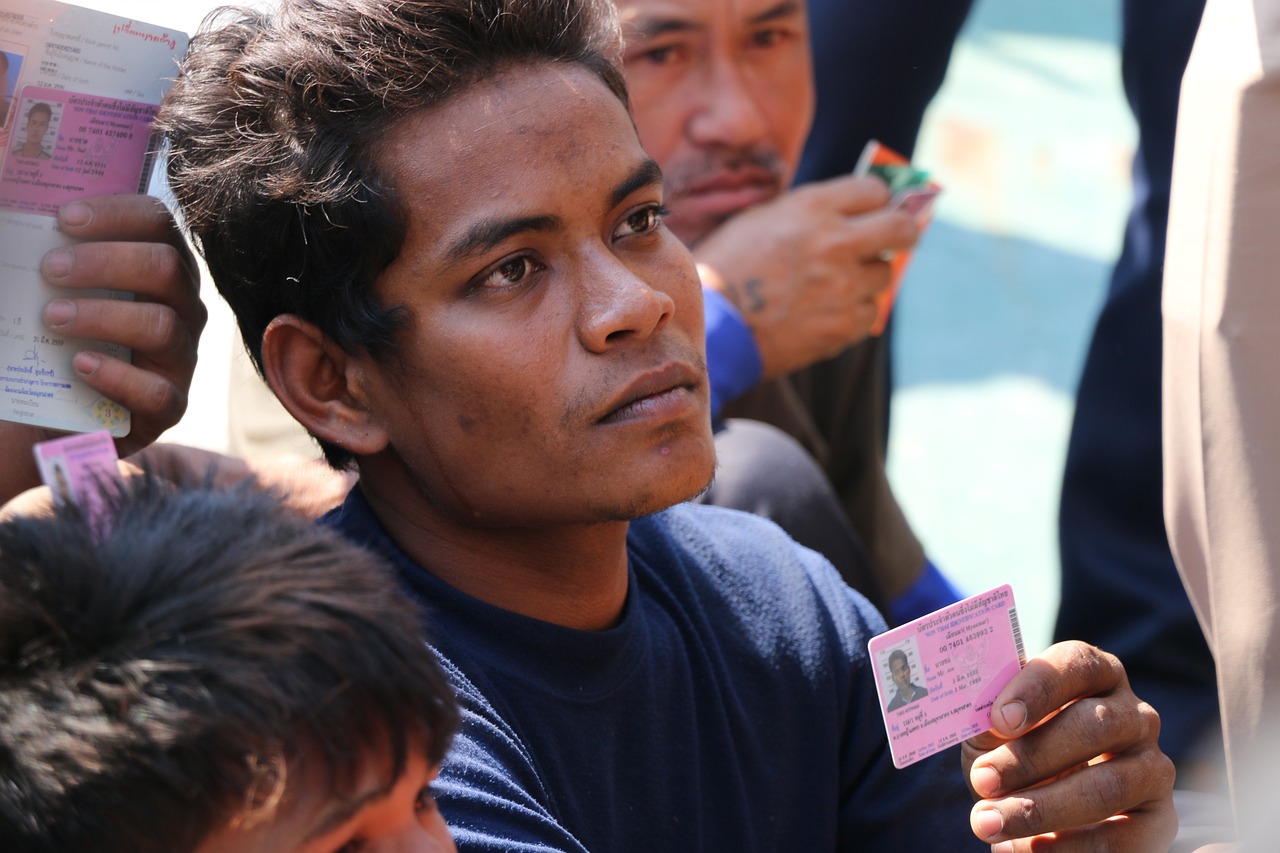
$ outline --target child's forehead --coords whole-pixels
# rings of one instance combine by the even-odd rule
[[[399,775],[393,775],[394,766],[390,748],[366,750],[361,760],[350,765],[352,772],[333,773],[314,746],[282,770],[284,786],[275,802],[243,811],[205,837],[194,853],[331,853],[358,835],[363,842],[372,842],[390,826],[403,823],[417,806],[419,796],[434,778],[439,767],[431,765],[419,738]]]

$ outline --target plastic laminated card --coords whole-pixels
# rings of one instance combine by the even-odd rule
[[[140,192],[146,189],[152,157],[151,126],[162,97],[188,44],[184,33],[50,0],[6,0],[0,14],[0,51],[4,52],[0,85],[0,349],[0,419],[79,433],[104,428],[116,437],[129,433],[130,413],[92,391],[75,374],[70,363],[76,353],[87,348],[126,360],[129,350],[106,343],[63,338],[42,325],[42,307],[63,292],[44,284],[38,268],[47,251],[69,242],[56,226],[56,211],[67,202],[88,196]],[[120,293],[81,290],[75,295],[124,299]]]
[[[903,210],[914,218],[922,235],[931,221],[935,201],[942,190],[941,185],[931,179],[928,173],[914,167],[905,157],[874,139],[867,143],[854,169],[854,176],[875,176],[885,183],[892,195],[887,207],[893,210]],[[890,285],[877,296],[877,319],[871,331],[873,335],[882,334],[886,326],[912,253],[909,249],[895,252],[888,259],[891,270]]]
[[[989,729],[991,704],[999,693],[1025,663],[1025,654],[1011,588],[1007,584],[949,606],[870,639],[868,645],[895,767],[902,768]]]
[[[92,432],[70,435],[38,443],[33,446],[33,453],[43,481],[50,490],[55,504],[77,504],[94,524],[100,518],[104,497],[107,491],[121,481],[117,465],[117,454],[113,439],[104,429]]]

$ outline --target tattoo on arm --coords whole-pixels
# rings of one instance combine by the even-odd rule
[[[763,310],[766,305],[766,299],[763,292],[764,281],[759,278],[749,278],[740,285],[733,282],[726,283],[724,290],[733,304],[745,315],[757,313]]]

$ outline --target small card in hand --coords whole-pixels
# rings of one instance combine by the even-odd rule
[[[118,481],[117,452],[110,433],[106,429],[82,434],[76,434],[35,444],[33,450],[42,479],[52,492],[55,504],[76,503],[91,517],[95,516],[100,506],[102,489],[105,485]]]
[[[1025,654],[1010,585],[1006,585],[969,598],[870,639],[868,645],[895,767],[903,768],[990,728],[990,708],[996,696],[1025,663]]]
[[[943,187],[929,178],[928,173],[912,166],[906,158],[875,140],[870,140],[860,156],[853,173],[857,176],[875,176],[885,183],[893,195],[887,207],[892,210],[903,210],[913,216],[922,234],[931,220],[934,202]],[[870,333],[877,336],[884,331],[911,254],[909,250],[894,252],[888,260],[891,266],[891,283],[877,298],[878,316]]]

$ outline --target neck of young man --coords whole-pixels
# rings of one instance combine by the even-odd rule
[[[488,604],[532,618],[579,630],[603,630],[618,624],[628,588],[627,521],[584,523],[479,526],[466,523],[441,511],[417,489],[397,480],[362,470],[360,485],[371,509],[396,544],[422,568],[457,589]]]

